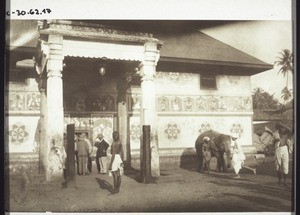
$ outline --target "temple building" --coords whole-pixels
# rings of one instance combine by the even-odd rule
[[[273,68],[273,66],[202,33],[197,23],[146,21],[86,21],[50,20],[46,21],[26,20],[18,21],[11,20],[8,26],[7,47],[7,99],[6,108],[7,132],[6,151],[10,172],[19,172],[23,163],[31,168],[45,172],[47,181],[62,177],[61,163],[53,158],[60,156],[59,151],[63,146],[63,139],[67,124],[75,124],[75,132],[86,132],[93,143],[98,133],[102,133],[106,141],[111,143],[113,130],[119,131],[122,143],[125,150],[125,162],[129,165],[138,161],[140,156],[142,133],[142,125],[151,125],[151,176],[160,176],[160,167],[165,159],[178,158],[184,155],[195,155],[194,143],[200,133],[211,129],[227,134],[237,133],[245,152],[256,153],[252,144],[253,122],[250,76]]]

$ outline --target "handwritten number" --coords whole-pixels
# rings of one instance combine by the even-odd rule
[[[14,12],[6,11],[6,16],[10,16],[11,14],[15,14],[15,12],[17,16],[23,16],[27,14],[33,15],[37,14],[38,15],[44,13],[44,14],[53,12],[48,8],[46,8],[41,11],[41,12],[37,9],[31,9],[28,11],[27,12],[23,10],[17,10]]]

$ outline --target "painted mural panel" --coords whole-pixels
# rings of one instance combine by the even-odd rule
[[[168,72],[158,71],[157,73],[155,82],[156,86],[156,93],[159,94],[187,94],[185,93],[192,94],[199,94],[200,90],[200,85],[199,75],[190,73],[186,73]]]
[[[37,91],[28,91],[30,92],[22,91],[12,91],[10,92],[9,93],[8,99],[9,103],[9,110],[12,111],[39,111],[40,109],[40,93]]]
[[[130,118],[130,123],[129,121],[130,129],[129,127],[130,133],[130,145],[131,149],[139,149],[140,147],[140,138],[142,134],[140,122],[140,116],[133,116],[131,117]]]
[[[139,94],[133,94],[130,96],[128,96],[129,111],[138,112],[140,111],[141,105],[141,95]]]
[[[116,102],[117,94],[109,94],[87,95],[79,93],[79,94],[75,95],[67,96],[64,97],[64,109],[67,111],[75,111],[79,112],[92,111],[115,112],[116,110]]]
[[[178,112],[176,113],[183,112],[252,112],[252,100],[250,96],[243,96],[245,97],[237,96],[217,96],[203,95],[199,96],[191,95],[157,95],[158,112]]]
[[[100,133],[102,133],[104,137],[104,138],[110,145],[112,142],[113,124],[113,118],[114,117],[110,116],[92,115],[92,124],[93,141],[95,140],[97,135]]]
[[[195,141],[199,134],[211,129],[222,133],[228,134],[237,133],[240,137],[240,141],[241,145],[252,145],[252,137],[251,116],[189,116],[159,116],[158,119],[158,130],[159,148],[177,148],[194,147]]]
[[[7,120],[9,120],[8,131],[7,130],[8,136],[8,147],[5,148],[7,152],[11,153],[36,152],[38,151],[38,144],[37,144],[39,136],[39,132],[38,125],[39,117],[28,117],[12,116]]]
[[[96,138],[97,134],[101,133],[104,135],[104,139],[109,143],[113,142],[112,141],[113,123],[114,121],[113,116],[104,115],[98,114],[93,114],[85,116],[70,116],[70,114],[65,114],[64,119],[64,132],[66,132],[66,129],[68,124],[74,124],[75,126],[75,130],[84,130],[91,131],[92,138],[93,142]]]
[[[200,74],[188,73],[168,72],[158,71],[155,82],[156,84],[156,94],[178,94],[185,95],[183,94],[198,95],[208,95],[239,96],[250,96],[251,92],[250,77],[248,76],[240,76],[218,75],[216,76],[217,88],[216,90],[200,90]],[[206,72],[204,71],[198,71],[201,72]]]

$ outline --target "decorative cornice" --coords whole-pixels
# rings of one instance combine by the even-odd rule
[[[45,25],[39,29],[39,34],[59,34],[65,36],[80,38],[83,38],[99,40],[107,40],[135,42],[140,43],[144,43],[148,41],[152,41],[157,43],[162,44],[159,40],[155,39],[152,34],[137,32],[127,31],[121,30],[111,26],[91,23],[78,22],[74,21],[54,20]]]

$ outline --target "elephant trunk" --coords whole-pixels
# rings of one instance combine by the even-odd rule
[[[226,161],[227,165],[227,169],[230,169],[231,167],[231,150],[226,150],[226,157],[227,163]]]

